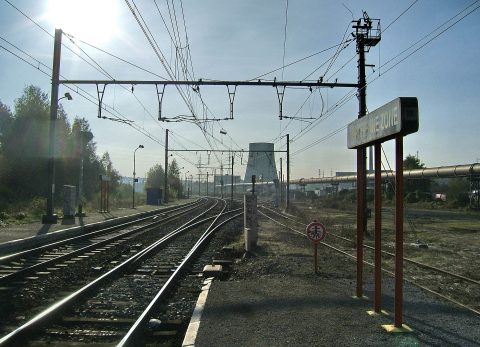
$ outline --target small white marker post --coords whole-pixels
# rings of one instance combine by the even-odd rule
[[[317,254],[318,243],[324,239],[326,235],[326,229],[324,225],[320,223],[315,220],[312,220],[314,221],[307,225],[306,230],[306,234],[309,239],[313,242],[314,246],[314,272],[317,273],[318,267],[318,252]]]

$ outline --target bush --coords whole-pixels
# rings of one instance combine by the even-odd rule
[[[28,208],[28,211],[34,216],[41,216],[46,210],[46,198],[36,197],[30,201]]]
[[[410,203],[414,203],[419,201],[418,197],[416,193],[417,192],[410,192],[406,195],[405,200],[405,202]]]

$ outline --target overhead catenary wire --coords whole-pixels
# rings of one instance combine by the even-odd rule
[[[389,68],[391,69],[395,67],[395,66],[399,64],[404,60],[408,58],[408,56],[406,57],[399,62],[398,62],[393,66]],[[400,16],[398,16],[394,21],[394,22],[397,21]],[[417,1],[415,1],[409,8],[413,6],[416,2]],[[412,54],[416,53],[414,52],[412,52],[409,56]],[[406,12],[405,10],[402,14]],[[445,29],[445,30],[449,30],[447,29],[449,28]],[[434,38],[432,40],[436,38],[434,36]],[[389,24],[391,25],[394,23]],[[455,24],[454,22],[453,26]],[[440,32],[439,36],[441,34]],[[428,43],[429,42],[425,43],[428,44]],[[188,46],[187,44],[186,48]],[[178,32],[178,27],[177,30]],[[418,48],[419,49],[422,47]],[[387,71],[388,73],[388,70]],[[350,93],[349,94],[350,96]]]
[[[401,17],[419,0],[415,0],[411,5],[392,21],[387,26],[382,32],[384,32],[389,28]],[[354,54],[351,58],[336,71],[330,76],[327,79],[331,78],[348,65],[356,56],[356,54]],[[342,101],[345,100],[346,102],[346,98],[351,99],[353,96],[354,90],[351,90],[339,100],[336,104],[336,105],[340,102],[343,104],[341,105],[346,104]],[[308,127],[309,129],[309,126],[315,127],[316,125],[311,124],[306,128],[301,130],[300,133],[309,132]],[[292,139],[292,141],[297,140],[297,133]],[[379,66],[379,72],[381,67],[382,66]]]
[[[441,35],[467,17],[480,8],[479,5],[465,14],[448,26],[442,30],[437,34],[421,45],[393,65],[383,72],[383,75],[389,71],[426,46]],[[438,27],[426,35],[402,52],[386,62],[382,67],[386,65],[404,53],[408,50],[412,48],[418,43],[422,41],[446,24],[466,11],[471,7],[478,3],[480,0],[477,0],[462,10],[453,17],[448,20]]]
[[[31,22],[52,38],[54,38],[55,37],[36,21],[23,11],[18,8],[18,7],[14,5],[8,0],[3,0]],[[85,62],[103,75],[108,76],[105,72],[94,64],[90,62],[73,50],[68,46],[63,43],[62,42],[62,46],[63,46],[73,54]]]
[[[121,57],[96,46],[90,43],[83,40],[77,38],[72,35],[69,35],[72,39],[80,42],[85,45],[90,47],[103,53],[109,56],[127,64],[138,69],[161,79],[166,80],[167,80],[167,78],[147,69],[144,68]]]
[[[133,7],[128,0],[125,0],[126,3],[147,39],[155,53],[164,67],[169,77],[173,79],[174,73],[173,69],[169,65],[166,60],[151,32],[147,24],[133,0],[132,1]],[[198,127],[202,131],[207,142],[213,149],[214,147],[209,139],[204,127],[198,124],[199,120],[194,109],[193,103],[189,97],[184,94],[182,89],[177,85],[176,86],[177,90],[179,91],[180,95],[189,109]]]
[[[132,123],[133,122],[123,115],[117,110],[107,104],[103,104],[105,105],[104,111],[114,117],[112,120],[116,120],[128,125],[138,132],[142,134],[148,138],[162,146],[164,146],[164,143],[149,132]],[[32,56],[32,55],[12,44],[7,40],[2,37],[2,40],[10,44],[24,54],[37,63],[37,65],[34,64],[21,57],[17,54],[9,50],[5,46],[0,46],[3,49],[14,56],[41,72],[48,77],[52,76],[51,75],[51,68]],[[83,89],[76,86],[73,87],[68,85],[65,87],[83,98],[89,102],[93,104],[97,105],[96,97],[89,93]],[[39,68],[39,66],[42,66],[49,71],[49,73]]]
[[[304,57],[296,60],[287,64],[265,73],[250,79],[247,81],[254,81],[278,71],[279,71],[285,68],[309,59],[315,56],[329,51],[339,46],[341,44],[337,44],[321,50]]]
[[[90,56],[73,40],[73,36],[65,33],[66,35],[75,46],[79,48],[81,52],[85,54],[92,62],[88,61],[79,54],[63,43],[61,44],[75,55],[99,72],[104,75],[112,79],[114,78],[104,69]],[[34,20],[28,15],[17,7],[13,5],[9,0],[3,0],[6,2],[25,17],[49,36],[53,38],[54,36],[50,33],[42,26]],[[146,109],[142,102],[137,98],[139,97],[134,96],[138,102],[142,105],[145,111]],[[125,116],[123,120],[128,120]],[[46,66],[43,62],[42,64]],[[76,92],[78,91],[72,90]],[[160,126],[162,129],[164,128]]]
[[[336,45],[337,49],[333,56],[328,59],[324,62],[312,72],[303,79],[301,80],[304,81],[313,74],[324,66],[329,62],[333,62],[339,56],[340,52],[347,48],[352,41],[355,41],[352,39],[345,40],[345,33],[340,44]],[[306,119],[300,117],[296,117],[303,108],[306,103],[312,95],[311,92],[308,97],[304,101],[294,114],[293,116],[283,116],[287,119],[290,119],[286,126],[280,130],[279,135],[271,142],[278,142],[281,136],[287,132],[287,130],[294,120],[298,120],[302,121]],[[310,118],[310,119],[322,117],[324,108],[323,95],[322,97],[322,107],[320,115],[316,117]],[[343,68],[351,61],[351,59],[334,73],[335,74],[339,72]],[[310,124],[311,126],[311,121],[308,121]],[[328,72],[329,68],[325,71]]]
[[[369,86],[382,76],[388,72],[424,47],[444,33],[465,18],[470,15],[477,10],[480,6],[477,6],[465,14],[442,30],[438,33],[399,61],[392,66],[390,66],[387,70],[383,71],[382,75],[378,76],[368,83]],[[380,66],[384,67],[391,62],[416,45],[420,42],[424,40],[456,18],[479,2],[480,0],[477,0],[472,3],[460,11],[455,15],[437,27],[419,40],[393,57]],[[342,97],[340,102],[340,106],[342,106],[355,95],[351,91]],[[320,123],[316,123],[311,126],[307,132],[316,127]],[[297,140],[299,133],[292,138],[292,141]],[[338,108],[339,103],[337,102],[334,108]],[[310,147],[306,146],[303,148],[308,149],[312,147]],[[300,131],[301,134],[304,131]]]
[[[282,72],[282,81],[284,78],[285,63],[286,47],[287,36],[288,20],[288,7],[289,3],[288,0],[286,0],[285,9],[285,18],[284,33],[283,48],[282,67],[283,65]]]
[[[114,77],[111,75],[104,69],[91,57],[73,40],[71,35],[67,33],[64,33],[76,47],[78,47],[82,53],[83,53],[102,70],[106,76],[107,76],[114,81]],[[154,120],[158,127],[159,126],[162,130],[166,130],[157,122],[156,123],[156,119],[153,115],[145,106],[135,93],[133,93],[133,88],[131,94],[141,106],[146,113]],[[121,85],[120,87],[125,90],[128,91],[130,90],[125,86]]]
[[[400,18],[418,2],[418,0],[414,0],[412,3],[389,24],[383,29],[382,30],[382,35],[386,31]]]

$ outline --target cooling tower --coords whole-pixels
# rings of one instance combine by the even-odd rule
[[[249,154],[246,172],[244,182],[250,184],[252,175],[256,175],[256,182],[273,182],[274,179],[278,179],[276,167],[275,163],[274,150],[274,143],[249,143]]]

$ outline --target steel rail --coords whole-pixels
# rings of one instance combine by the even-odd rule
[[[237,214],[220,223],[214,227],[213,226],[221,215],[223,214],[223,210],[222,210],[200,238],[185,257],[177,268],[151,301],[147,307],[131,327],[127,333],[117,345],[117,347],[128,346],[135,346],[135,339],[138,335],[143,325],[153,309],[163,297],[183,268],[202,245],[215,231],[228,222],[242,215],[243,211]],[[240,209],[227,212],[226,214],[236,212]]]
[[[457,274],[448,271],[443,269],[441,269],[431,265],[425,264],[409,258],[404,258],[405,262],[411,263],[421,267],[441,273],[445,274],[458,279],[468,282],[473,284],[480,285],[480,281]],[[329,232],[328,234],[337,238],[350,242],[354,242],[354,240]],[[302,224],[301,223],[291,218],[285,216],[275,211],[268,208],[261,206],[271,211],[276,214],[293,221],[298,224]],[[391,257],[395,257],[395,254],[384,250],[380,250],[382,254],[387,255]],[[364,248],[370,249],[371,250],[375,250],[375,247],[368,245],[364,244]]]
[[[168,235],[161,238],[162,242],[156,241],[154,248],[150,246],[142,250],[107,272],[76,291],[51,306],[38,314],[22,325],[6,335],[0,338],[0,346],[6,345],[10,346],[14,346],[28,333],[39,327],[46,320],[57,314],[78,300],[88,292],[96,288],[105,282],[123,271],[145,253],[153,249],[158,247],[175,236],[198,225],[206,222],[216,217],[215,216],[199,221],[197,220],[218,205],[218,201],[206,211],[200,214],[168,234]]]
[[[421,285],[414,281],[407,279],[404,276],[404,281],[433,294],[441,298],[451,302],[468,310],[476,314],[480,315],[480,311],[476,310],[476,309],[468,306],[454,299],[444,295],[426,287]],[[323,241],[319,243],[346,256],[356,261],[357,257],[346,252],[340,249],[328,244]],[[279,222],[263,213],[263,212],[259,211],[262,215],[276,223],[296,233],[306,237],[306,235],[290,227]],[[395,274],[392,272],[383,268],[382,267],[381,271],[387,274],[394,278]],[[372,267],[374,267],[374,264],[363,260],[363,263]]]
[[[0,277],[0,284],[10,281],[30,272],[36,271],[40,268],[46,267],[56,262],[67,260],[81,254],[104,245],[145,230],[152,228],[170,221],[173,219],[180,217],[184,214],[192,211],[202,206],[203,205],[199,204],[188,208],[180,213],[175,215],[168,216],[164,219],[156,221],[112,237],[106,239],[72,251],[67,254],[63,254],[58,256],[19,270],[15,272]],[[132,224],[140,223],[153,217],[147,217],[140,220],[129,222],[116,226],[93,232],[93,234],[100,233],[100,235],[128,226]],[[83,239],[83,235],[79,237]]]
[[[0,257],[0,264],[4,264],[10,261],[21,258],[30,254],[34,254],[37,252],[41,252],[70,242],[89,238],[93,237],[119,229],[151,219],[166,212],[170,213],[173,212],[201,204],[203,199],[199,199],[194,202],[179,206],[174,206],[159,210],[159,214],[146,217],[123,223],[110,227],[90,232],[77,236],[58,241],[44,245],[33,248],[28,249],[18,252],[4,256]]]

